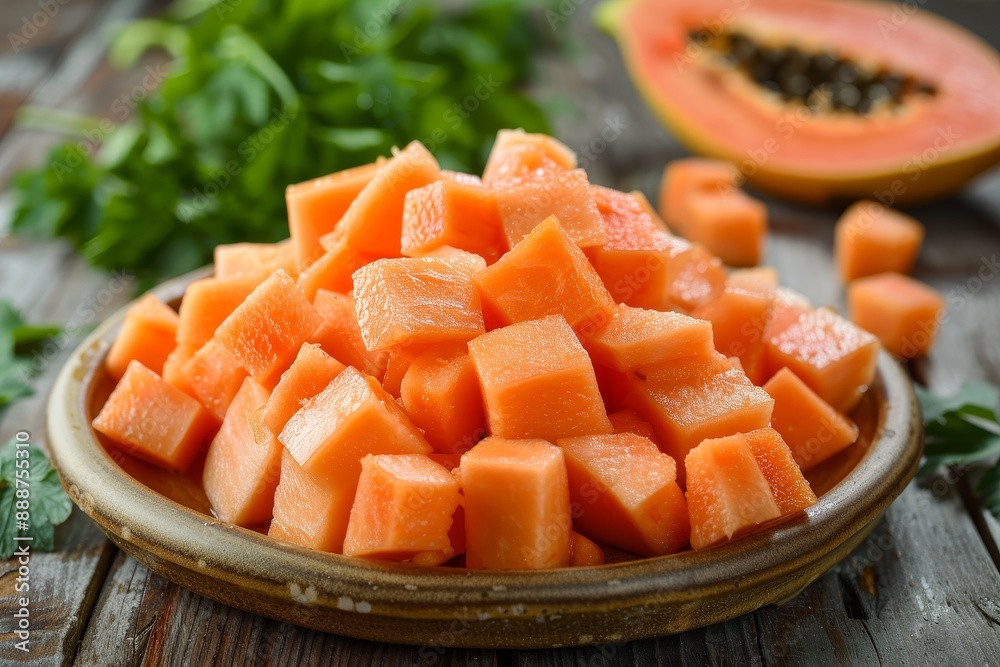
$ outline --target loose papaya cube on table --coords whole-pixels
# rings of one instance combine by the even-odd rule
[[[482,182],[489,187],[505,187],[555,172],[576,169],[577,161],[575,153],[559,141],[548,135],[526,133],[522,130],[503,129],[499,131],[484,169]]]
[[[482,393],[477,375],[466,345],[460,344],[431,350],[414,359],[400,385],[400,397],[404,409],[415,425],[423,431],[427,440],[437,452],[460,453],[472,447],[485,435],[486,425]]]
[[[217,516],[224,521],[246,527],[265,524],[271,520],[275,489],[279,481],[282,446],[263,422],[263,409],[271,392],[248,377],[234,398],[219,430],[209,447],[202,478],[205,491]]]
[[[282,448],[279,482],[274,495],[273,518],[268,531],[268,536],[287,542],[331,553],[341,553],[357,484],[342,485],[336,480],[332,480],[321,474],[312,474],[303,469],[287,449]]]
[[[573,328],[585,328],[603,321],[614,306],[614,301],[585,255],[562,228],[558,219],[550,216],[496,263],[475,275],[473,279],[482,298],[484,311],[492,314],[498,326],[538,319],[555,314],[562,314]]]
[[[230,404],[248,376],[247,372],[233,354],[214,339],[205,343],[181,369],[184,385],[188,389],[187,393],[194,397],[221,423],[225,417]]]
[[[945,299],[941,294],[925,284],[898,273],[887,273],[855,280],[847,287],[847,301],[851,320],[860,327],[876,335],[884,346],[895,355],[908,359],[924,356],[929,352],[936,338],[940,321],[945,309]]]
[[[471,341],[468,346],[482,389],[491,434],[508,438],[540,438],[552,441],[564,437],[611,433],[612,427],[607,417],[591,360],[563,316],[555,315],[543,319],[523,322],[492,331]]]
[[[693,242],[702,244],[714,255],[730,266],[754,266],[759,263],[768,226],[768,212],[764,204],[734,187],[693,191],[689,194],[686,204],[687,219],[685,223],[686,237]]]
[[[676,465],[673,459],[659,450],[653,442],[634,433],[561,439],[557,442],[565,454],[575,525],[579,531],[591,539],[641,555],[652,556],[674,553],[689,544],[690,530],[687,506],[682,492],[676,481]]]
[[[293,363],[283,374],[269,397],[263,416],[264,423],[275,435],[279,434],[291,416],[300,409],[306,402],[328,386],[345,368],[344,364],[325,353],[319,345],[306,343],[301,347]]]
[[[687,236],[689,232],[689,216],[687,208],[691,194],[700,191],[719,191],[735,187],[739,180],[739,172],[732,163],[719,160],[699,158],[685,158],[671,161],[665,169],[660,184],[658,205],[660,213],[671,230]]]
[[[582,341],[593,362],[620,371],[625,371],[687,357],[707,358],[715,354],[712,326],[709,322],[678,313],[650,310],[619,304],[605,323]]]
[[[435,159],[419,141],[413,141],[402,150],[395,153],[377,172],[351,203],[338,225],[342,231],[347,244],[358,251],[383,257],[399,257],[401,248],[401,236],[405,197],[408,192],[437,181],[440,176],[440,169]]]
[[[762,387],[775,401],[771,422],[772,427],[781,435],[802,470],[808,470],[849,446],[856,441],[859,431],[856,425],[838,412],[812,390],[788,368],[782,368]]]
[[[380,257],[360,252],[349,246],[343,235],[338,229],[320,239],[326,251],[301,273],[297,282],[309,300],[313,300],[320,289],[346,294],[353,289],[353,272]]]
[[[574,531],[571,536],[570,555],[569,567],[580,567],[601,565],[605,563],[605,556],[601,547],[581,534]]]
[[[452,179],[444,179],[409,192],[405,198],[402,229],[401,250],[404,256],[423,256],[443,246],[449,246],[474,253],[484,258],[488,264],[494,263],[508,248],[501,223],[494,191],[481,185]]]
[[[333,230],[356,197],[370,182],[385,161],[378,162],[349,169],[288,186],[285,193],[291,239],[299,269],[304,270],[323,255],[324,251],[320,244],[320,238]]]
[[[361,473],[344,543],[344,555],[398,561],[414,560],[424,564],[440,564],[451,558],[455,553],[448,535],[460,501],[459,482],[448,470],[424,455],[366,455],[361,462]]]
[[[353,366],[363,373],[381,379],[385,373],[389,355],[383,351],[367,351],[357,319],[353,297],[340,293],[319,289],[313,302],[314,307],[323,319],[323,324],[309,337],[308,342],[319,344],[326,353],[349,366]]]
[[[105,367],[108,373],[113,379],[118,380],[123,376],[129,363],[134,360],[141,362],[145,367],[156,373],[161,373],[166,360],[176,347],[177,330],[179,322],[178,314],[171,308],[148,293],[132,306],[126,315],[120,331],[105,358]]]
[[[613,427],[613,433],[617,434],[624,433],[632,433],[644,437],[657,444],[658,444],[655,433],[651,425],[647,422],[641,419],[635,411],[627,408],[607,415]]]
[[[686,496],[691,526],[690,540],[692,548],[699,550],[727,541],[751,531],[761,524],[779,517],[782,513],[745,437],[739,433],[726,437],[705,440],[689,452],[686,458],[687,482]]]
[[[876,201],[864,200],[851,205],[842,215],[835,226],[834,256],[839,275],[844,282],[867,276],[888,272],[907,274],[912,271],[924,238],[924,228],[919,222],[900,212],[886,207]]]
[[[743,435],[761,471],[768,483],[782,516],[794,513],[813,505],[817,502],[817,498],[804,476],[791,451],[779,432],[772,428],[765,428],[749,432]]]
[[[267,279],[221,324],[216,332],[216,339],[235,356],[251,376],[266,387],[273,388],[284,371],[290,366],[303,342],[319,327],[323,320],[294,281],[283,271],[279,270]]]
[[[261,282],[278,269],[284,270],[291,276],[296,277],[300,273],[298,260],[295,254],[295,249],[290,240],[277,243],[240,243],[217,245],[214,250],[214,268],[216,277],[221,278],[236,276],[256,276]]]
[[[216,428],[214,420],[197,401],[169,384],[138,361],[132,361],[92,424],[95,429],[122,447],[128,453],[169,470],[183,472],[190,466]]]
[[[463,455],[459,471],[464,499],[466,546],[466,567],[481,569],[540,569],[568,566],[570,559],[572,521],[569,489],[563,449],[542,440],[511,440],[491,436]]]
[[[840,412],[849,412],[859,401],[863,392],[874,378],[879,347],[879,342],[874,336],[841,317],[828,308],[800,313],[790,318],[766,334],[765,363],[769,377],[783,367],[787,367],[824,400]]]
[[[238,275],[225,278],[208,278],[193,282],[187,288],[180,306],[177,339],[179,345],[190,344],[199,348],[214,336],[217,329],[225,320],[262,282],[258,275]]]
[[[408,356],[414,356],[430,345],[469,341],[485,331],[485,327],[479,294],[473,282],[474,264],[462,258],[447,259],[423,257],[378,260],[359,269],[354,275],[354,296],[357,319],[366,348],[370,350],[399,349]]]

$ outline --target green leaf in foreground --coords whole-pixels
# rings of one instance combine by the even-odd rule
[[[44,452],[34,445],[18,446],[12,441],[0,450],[0,559],[10,558],[19,544],[15,536],[32,537],[30,541],[23,542],[35,550],[50,551],[54,548],[54,528],[69,517],[73,505],[62,488],[55,470]],[[19,516],[19,512],[27,513]]]
[[[33,346],[58,334],[61,329],[53,326],[40,326],[28,324],[17,310],[7,301],[0,300],[0,409],[20,398],[29,395],[33,392],[28,382],[35,373],[28,356]]]

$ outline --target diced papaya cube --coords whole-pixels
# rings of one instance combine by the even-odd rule
[[[437,563],[446,561],[454,554],[449,537],[453,516],[460,502],[459,481],[446,469],[424,455],[366,455],[361,462],[361,473],[344,543],[344,555],[397,561],[416,560],[427,562],[426,556],[433,554]]]
[[[494,263],[508,248],[503,232],[494,191],[481,185],[476,185],[451,179],[444,179],[407,193],[404,207],[401,246],[402,254],[411,257],[422,256],[445,245],[465,250],[481,256],[490,264]]]
[[[738,433],[727,437],[705,440],[689,452],[684,463],[688,474],[686,495],[691,525],[691,546],[697,551],[737,537],[751,531],[761,524],[781,516],[781,511],[775,500],[767,480],[761,470],[744,436]]]
[[[652,205],[643,193],[638,190],[633,190],[628,194],[635,199],[654,222],[657,228],[662,231],[669,233],[670,229],[658,211]]]
[[[484,310],[488,308],[500,318],[502,325],[538,319],[560,313],[574,328],[586,326],[595,319],[603,321],[614,305],[612,298],[582,251],[576,246],[555,217],[550,217],[540,224],[515,247],[493,265],[475,275],[473,279],[482,297]]]
[[[184,472],[199,454],[216,426],[210,414],[205,411],[197,401],[164,381],[156,374],[137,361],[132,361],[92,424],[95,429],[123,447],[126,452],[169,470]]]
[[[341,553],[356,489],[356,483],[345,486],[320,474],[316,475],[306,472],[286,449],[282,448],[280,480],[274,495],[273,518],[267,534],[273,538],[311,548],[334,553]]]
[[[739,358],[742,368],[756,385],[764,381],[762,364],[764,348],[764,332],[769,320],[776,284],[768,279],[768,274],[763,274],[758,278],[736,274],[728,280],[724,290],[714,298],[692,311],[692,316],[710,322],[714,335],[715,349],[725,355]]]
[[[856,425],[838,412],[812,390],[788,368],[782,368],[762,387],[774,400],[774,408],[771,419],[771,425],[781,436],[790,449],[795,460],[802,470],[808,470],[849,446],[857,439],[859,431]]]
[[[105,367],[108,373],[113,379],[118,380],[123,376],[128,365],[133,360],[137,360],[155,373],[161,373],[168,357],[175,348],[179,318],[175,311],[152,295],[148,294],[133,305],[126,315],[120,331],[105,358]]]
[[[476,372],[465,344],[433,349],[416,358],[408,369],[400,387],[400,396],[403,407],[415,425],[423,431],[427,440],[437,452],[461,453],[470,448],[486,434],[486,423],[482,394]]]
[[[551,216],[558,217],[571,240],[580,247],[599,246],[607,242],[608,238],[602,217],[597,205],[585,172],[580,169],[564,172],[556,172],[509,187],[496,190],[495,197],[507,245],[512,247],[519,243],[541,222]]]
[[[276,435],[280,433],[291,416],[300,409],[310,399],[322,391],[345,369],[345,365],[322,350],[320,345],[305,343],[301,347],[293,363],[283,374],[271,394],[264,411],[263,420],[266,426]]]
[[[382,386],[385,391],[397,399],[400,398],[401,386],[404,377],[412,362],[407,356],[398,351],[388,353],[386,367],[384,375],[382,379]]]
[[[813,310],[809,300],[802,294],[784,286],[778,286],[774,291],[774,296],[764,329],[764,352],[761,356],[762,375],[765,380],[777,370],[768,367],[767,350],[768,346],[777,340],[778,335],[798,320],[800,316]]]
[[[625,371],[687,357],[708,358],[714,354],[712,325],[708,322],[678,313],[649,310],[619,304],[606,323],[582,341],[594,363],[606,366],[619,371]]]
[[[214,339],[209,341],[197,351],[181,370],[189,394],[195,398],[221,423],[226,415],[228,408],[249,374],[231,352]]]
[[[571,535],[570,556],[569,567],[581,567],[601,565],[605,563],[605,557],[602,549],[595,543],[584,536],[574,531]]]
[[[205,491],[217,516],[223,521],[246,527],[265,524],[271,520],[275,490],[279,482],[282,446],[262,421],[262,410],[268,399],[269,391],[248,377],[232,402],[220,429],[209,447],[202,478]]]
[[[815,504],[817,499],[788,446],[777,431],[772,428],[763,428],[743,434],[748,445],[772,492],[775,501],[783,516],[797,512]]]
[[[651,425],[647,422],[641,419],[634,410],[626,408],[609,414],[608,416],[613,428],[613,433],[617,434],[626,433],[632,433],[648,439],[658,445],[656,435]]]
[[[744,373],[731,367],[721,354],[709,360],[701,359],[686,359],[641,370],[646,376],[645,383],[634,382],[626,401],[636,412],[653,426],[661,449],[679,462],[684,460],[688,452],[706,438],[721,437],[768,426],[774,402],[767,393],[752,384]],[[679,478],[683,480],[685,473],[683,466],[679,466]]]
[[[648,439],[629,433],[562,439],[557,442],[564,452],[576,527],[585,535],[600,542],[644,556],[658,556],[676,552],[689,543],[690,529],[687,506],[682,492],[676,481],[676,464],[671,457],[663,453]]]
[[[907,274],[912,271],[924,238],[924,227],[911,217],[871,200],[862,200],[849,207],[838,220],[835,229],[834,256],[840,277],[845,282],[858,278],[888,272]]]
[[[542,569],[569,565],[572,521],[566,468],[562,449],[542,440],[511,440],[491,436],[463,455],[459,471],[464,498],[466,538],[466,566],[475,569]]]
[[[319,289],[313,303],[314,307],[323,319],[323,324],[308,338],[309,342],[319,344],[326,353],[349,366],[353,366],[366,375],[382,378],[385,372],[388,358],[387,352],[381,351],[370,352],[366,349],[358,323],[353,299],[345,294]]]
[[[208,278],[193,282],[187,288],[179,309],[179,319],[177,335],[178,344],[192,344],[199,348],[214,336],[217,329],[232,312],[243,303],[246,299],[262,281],[258,275],[239,275],[226,278]]]
[[[327,250],[302,272],[297,281],[308,299],[313,300],[320,289],[346,294],[353,289],[353,272],[379,257],[357,251],[349,246],[339,229],[320,239]]]
[[[323,320],[298,286],[284,271],[279,270],[263,282],[218,328],[216,336],[220,343],[230,351],[253,378],[266,387],[273,388],[284,371],[290,366],[303,342],[319,327]]]
[[[689,220],[687,206],[691,193],[699,191],[724,189],[736,186],[739,180],[739,173],[734,164],[719,160],[699,158],[677,159],[669,163],[664,171],[660,185],[658,206],[660,212],[670,229],[687,236]]]
[[[720,260],[698,244],[694,244],[673,256],[667,266],[667,303],[689,312],[698,306],[711,300],[725,288],[726,272]]]
[[[416,353],[430,345],[468,341],[486,331],[479,294],[472,280],[473,266],[465,259],[422,258],[380,259],[363,267],[354,273],[354,289],[355,309],[363,340],[368,350],[386,350],[398,347]]]
[[[542,319],[519,323],[480,336],[469,343],[469,351],[481,384],[491,434],[507,438],[540,438],[552,441],[564,437],[611,433],[612,427],[607,417],[590,358],[563,317],[556,315]]]
[[[909,359],[927,355],[934,343],[945,308],[945,299],[941,294],[925,284],[898,273],[886,273],[853,281],[847,288],[847,299],[850,318],[856,325],[876,335],[887,349],[898,356]]]
[[[768,226],[768,212],[764,204],[734,187],[720,189],[698,190],[689,194],[687,205],[686,235],[689,240],[703,245],[726,264],[733,266],[753,266],[759,263]]]
[[[489,187],[504,187],[530,180],[549,173],[575,169],[577,165],[576,154],[553,137],[543,134],[529,134],[520,129],[514,130],[504,129],[499,131],[485,167],[482,181]]]
[[[162,378],[169,384],[190,395],[193,393],[191,389],[188,385],[185,376],[181,373],[184,366],[202,346],[200,345],[188,343],[178,343],[174,350],[168,355],[163,365]]]
[[[360,192],[344,214],[338,226],[342,228],[347,244],[359,251],[384,257],[399,257],[401,249],[400,245],[405,195],[410,191],[438,181],[440,173],[439,166],[434,158],[419,141],[414,141],[387,161]]]
[[[318,239],[333,230],[353,201],[376,174],[382,163],[379,161],[288,186],[285,193],[290,234],[299,268],[303,271],[324,253]]]
[[[219,245],[214,248],[214,261],[215,277],[220,278],[239,276],[256,276],[261,282],[278,269],[282,269],[294,277],[299,274],[299,267],[294,247],[289,239],[278,243],[240,243]]]
[[[824,308],[799,314],[791,323],[768,333],[765,352],[765,360],[769,376],[786,366],[823,399],[840,412],[848,412],[856,405],[864,391],[874,378],[879,345],[875,337],[828,309]]]

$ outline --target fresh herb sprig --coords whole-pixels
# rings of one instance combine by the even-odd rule
[[[19,398],[30,395],[32,391],[29,381],[35,371],[30,358],[30,353],[33,347],[56,335],[61,331],[59,327],[48,325],[29,325],[17,310],[8,301],[0,300],[0,410]]]

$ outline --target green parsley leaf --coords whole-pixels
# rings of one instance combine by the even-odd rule
[[[0,300],[0,409],[17,399],[31,394],[32,390],[29,383],[34,371],[28,355],[34,346],[60,333],[61,329],[54,326],[45,325],[41,326],[28,324],[21,315],[9,302]]]
[[[11,556],[19,544],[29,544],[32,549],[50,551],[54,549],[54,528],[68,518],[72,509],[72,503],[62,487],[56,473],[44,451],[33,445],[19,447],[12,441],[0,450],[0,560]],[[15,536],[32,537],[30,541],[18,542]],[[27,519],[19,518],[18,512],[26,512]],[[27,508],[23,509],[17,505],[26,501]]]

